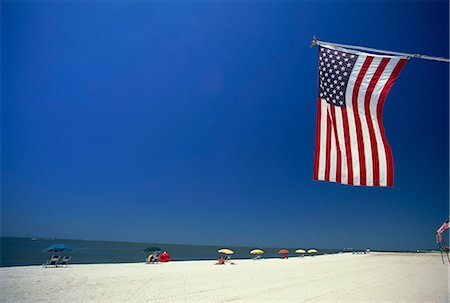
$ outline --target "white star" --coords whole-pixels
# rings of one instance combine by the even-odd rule
[[[341,97],[343,94],[342,90],[340,93]]]
[[[342,87],[344,84],[345,86],[345,82],[341,82]]]
[[[354,58],[355,56],[356,55],[351,55],[350,58]]]
[[[328,49],[327,52],[328,53],[332,52]]]
[[[341,67],[341,70],[345,70],[345,67]]]
[[[342,77],[340,76],[339,75],[338,80],[342,80]]]
[[[343,105],[343,101],[338,102],[342,105]]]
[[[349,74],[346,72],[344,72],[344,76],[347,76]]]
[[[336,84],[337,84],[337,80],[334,80],[333,83]]]
[[[348,62],[347,67],[350,67],[352,65],[349,63]]]

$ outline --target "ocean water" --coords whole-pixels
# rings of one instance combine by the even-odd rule
[[[232,249],[235,252],[232,258],[237,259],[248,259],[252,257],[248,252],[256,247],[240,247],[193,245],[186,245],[151,243],[120,242],[59,239],[32,238],[0,237],[0,266],[11,266],[34,265],[44,264],[50,257],[52,253],[41,253],[44,249],[53,244],[62,243],[70,245],[73,250],[62,255],[72,255],[71,263],[85,264],[100,263],[121,263],[144,262],[148,254],[142,252],[143,249],[150,246],[157,246],[167,251],[171,254],[172,260],[214,260],[218,258],[217,250],[224,247]],[[294,252],[297,248],[309,249],[309,247],[300,247],[296,248],[282,247],[278,248],[270,247],[259,247],[265,251],[264,258],[278,258],[278,249],[285,248],[291,252],[289,256],[297,256]],[[333,249],[323,249],[317,248],[320,254],[338,253],[343,250]]]

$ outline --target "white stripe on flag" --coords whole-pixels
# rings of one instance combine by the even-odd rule
[[[335,182],[336,180],[337,157],[337,152],[335,136],[335,131],[333,123],[331,123],[331,141],[330,160],[330,179],[328,180]],[[335,105],[332,105],[328,104],[328,113],[330,117],[331,119],[332,117],[331,116],[329,107]]]
[[[347,184],[348,182],[348,174],[347,159],[345,143],[344,132],[344,127],[342,119],[342,111],[341,107],[335,107],[335,113],[338,142],[338,145],[340,149],[341,153],[341,183],[343,184]]]
[[[356,80],[366,58],[365,56],[359,56],[354,66],[353,71],[350,76],[347,87],[346,92],[346,108],[349,127],[350,148],[352,157],[353,183],[355,185],[360,185],[360,174],[359,157],[357,136],[356,131],[356,127],[352,102],[353,91]]]
[[[327,126],[327,118],[328,112],[327,107],[327,103],[324,99],[320,99],[321,112],[320,131],[319,163],[318,168],[318,179],[321,180],[325,180],[326,155],[326,148]]]

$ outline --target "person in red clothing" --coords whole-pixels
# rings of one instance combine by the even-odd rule
[[[159,262],[169,262],[171,258],[169,253],[168,253],[165,251],[159,255]]]

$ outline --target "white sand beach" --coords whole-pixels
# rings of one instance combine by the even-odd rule
[[[448,282],[449,264],[443,265],[439,254],[373,253],[366,255],[338,254],[304,258],[249,260],[235,260],[236,265],[213,265],[214,261],[183,261],[152,265],[142,263],[122,264],[70,265],[66,268],[43,268],[39,266],[0,268],[0,302],[7,302],[255,302],[449,302]]]

